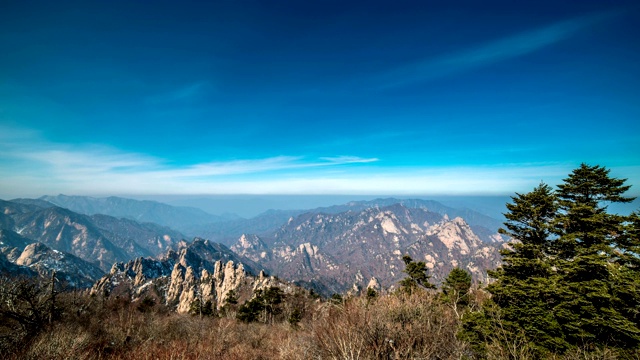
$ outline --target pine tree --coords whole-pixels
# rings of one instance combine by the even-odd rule
[[[607,204],[632,202],[634,198],[622,196],[631,187],[624,184],[626,180],[609,177],[609,171],[603,167],[583,164],[579,168],[573,171],[558,188],[557,194],[560,206],[560,210],[556,222],[558,239],[555,243],[556,267],[562,286],[558,290],[558,303],[554,310],[568,341],[574,345],[591,344],[595,346],[636,347],[640,345],[640,331],[637,318],[629,317],[628,308],[632,307],[637,309],[640,303],[628,296],[630,288],[637,284],[637,273],[627,266],[620,263],[618,253],[625,250],[624,245],[632,245],[632,237],[625,233],[625,223],[631,218],[607,213]]]
[[[243,322],[253,322],[261,320],[263,322],[272,324],[274,316],[279,315],[282,311],[280,305],[284,299],[284,294],[279,287],[272,286],[268,288],[256,290],[254,298],[246,302],[241,306],[240,306],[236,317]]]
[[[412,293],[414,289],[420,287],[426,289],[434,289],[435,285],[431,284],[429,281],[428,269],[426,266],[425,262],[416,262],[408,255],[404,255],[402,259],[406,267],[403,271],[409,276],[400,281],[401,286],[407,293]]]
[[[458,267],[452,269],[442,285],[443,297],[445,302],[450,305],[456,314],[459,319],[462,315],[461,309],[468,306],[469,302],[469,294],[472,278],[468,272]]]
[[[548,350],[561,351],[568,347],[558,323],[550,309],[554,299],[556,279],[548,254],[553,237],[553,224],[558,206],[551,187],[545,184],[541,184],[530,193],[518,194],[512,198],[513,203],[507,205],[505,229],[500,229],[501,233],[510,236],[514,241],[510,242],[510,249],[502,249],[503,265],[499,269],[489,274],[497,280],[487,287],[492,296],[492,301],[499,307],[502,325],[514,333],[523,332],[540,354]]]

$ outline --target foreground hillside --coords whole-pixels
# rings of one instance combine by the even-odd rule
[[[6,359],[179,359],[223,359],[238,360],[261,359],[480,359],[540,359],[531,350],[531,344],[518,335],[497,326],[486,340],[486,348],[482,356],[475,353],[471,343],[458,337],[461,312],[478,311],[486,301],[487,293],[476,289],[468,295],[468,305],[456,308],[455,303],[438,291],[414,291],[411,295],[405,292],[383,295],[373,293],[348,299],[319,300],[305,293],[293,293],[285,295],[280,303],[274,305],[272,317],[250,322],[241,321],[236,317],[239,312],[237,304],[207,315],[170,313],[163,305],[149,299],[133,302],[121,297],[88,296],[81,294],[60,294],[56,300],[56,316],[50,325],[45,317],[37,330],[26,328],[22,331],[6,334],[8,322],[0,323],[0,350]],[[584,347],[572,349],[563,354],[549,354],[548,359],[621,359],[615,349]],[[0,281],[0,296],[7,283]],[[45,314],[47,301],[40,303]]]

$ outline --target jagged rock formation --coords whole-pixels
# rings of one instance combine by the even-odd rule
[[[375,277],[382,289],[392,287],[404,276],[402,256],[408,253],[414,260],[426,262],[435,283],[441,282],[453,267],[459,266],[471,272],[476,281],[487,282],[486,270],[497,267],[500,262],[499,250],[503,243],[501,235],[484,233],[484,242],[461,217],[452,218],[430,211],[426,208],[408,207],[402,204],[395,204],[390,206],[367,208],[361,211],[349,211],[337,214],[309,213],[290,219],[288,223],[272,234],[262,237],[243,235],[231,248],[259,263],[271,272],[288,280],[311,286],[321,293],[328,294],[357,289],[366,289],[368,279]]]
[[[258,266],[251,261],[235,254],[223,245],[198,238],[191,243],[183,245],[178,251],[169,251],[162,259],[139,258],[128,262],[114,264],[110,272],[97,282],[91,292],[101,294],[125,294],[135,300],[147,296],[158,298],[165,304],[181,312],[187,312],[193,302],[197,299],[204,302],[209,301],[218,309],[224,305],[231,291],[242,300],[249,298],[255,290],[271,286],[291,287],[272,277],[268,277],[263,271],[258,271]]]
[[[376,291],[380,291],[382,288],[377,278],[373,277],[372,277],[366,287],[368,289],[372,289]]]

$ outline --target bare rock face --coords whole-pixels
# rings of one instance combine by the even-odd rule
[[[367,285],[367,289],[372,289],[376,291],[380,291],[381,290],[381,286],[377,279],[374,277],[372,277]]]
[[[270,254],[267,245],[256,235],[246,234],[242,234],[238,240],[231,248],[231,250],[240,255],[248,258],[255,262],[259,262],[265,260]]]
[[[50,276],[51,272],[55,271],[57,279],[65,281],[68,286],[79,288],[87,288],[92,286],[95,281],[101,277],[103,273],[98,267],[83,260],[73,255],[56,250],[51,249],[42,243],[33,243],[26,246],[16,259],[15,255],[18,251],[14,247],[7,258],[17,266],[29,269],[40,276]]]
[[[128,295],[134,300],[147,296],[158,297],[167,305],[182,313],[188,312],[192,304],[197,300],[204,302],[210,301],[215,308],[220,308],[225,305],[231,291],[241,299],[248,299],[255,290],[271,286],[285,286],[283,283],[271,277],[267,277],[263,271],[256,271],[256,265],[238,256],[223,245],[197,238],[192,243],[181,248],[178,252],[170,251],[161,259],[140,258],[126,263],[115,264],[110,273],[101,279],[92,289],[92,293]]]

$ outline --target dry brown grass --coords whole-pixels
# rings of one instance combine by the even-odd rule
[[[341,306],[330,306],[322,311],[313,325],[315,338],[323,358],[342,359],[460,359],[466,351],[466,346],[456,339],[457,319],[450,309],[437,301],[435,297],[424,294],[403,295],[382,297],[371,303],[362,298],[354,299]]]
[[[458,319],[451,309],[438,300],[431,292],[410,295],[400,294],[382,296],[373,300],[363,297],[350,299],[340,304],[310,300],[303,304],[297,299],[296,307],[305,307],[305,315],[298,326],[293,327],[285,320],[272,324],[253,323],[247,324],[230,317],[199,318],[195,316],[176,314],[160,306],[141,311],[137,305],[121,299],[108,300],[79,296],[69,297],[64,304],[65,311],[62,319],[10,354],[2,356],[11,359],[263,359],[471,359],[472,355],[467,344],[457,339]],[[488,343],[487,359],[532,359],[525,344],[507,342]],[[597,352],[576,351],[556,359],[597,359],[608,360],[617,358],[612,352],[604,350]]]

